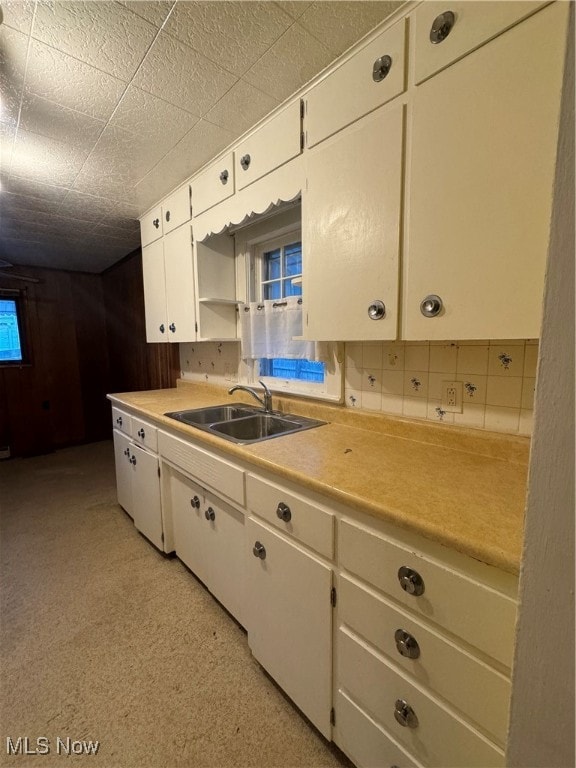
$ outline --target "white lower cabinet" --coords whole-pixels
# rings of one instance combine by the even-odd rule
[[[113,434],[116,474],[117,496],[118,502],[133,519],[132,490],[132,466],[130,462],[130,449],[131,441],[130,437],[117,429],[113,429]]]
[[[331,589],[332,585],[332,568],[289,540],[253,518],[246,521],[246,547],[248,557],[246,623],[249,645],[254,656],[326,738],[331,739],[332,623]]]

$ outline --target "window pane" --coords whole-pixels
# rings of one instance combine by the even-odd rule
[[[0,299],[0,362],[11,361],[23,361],[18,323],[17,306],[16,301],[11,299]]]
[[[281,249],[276,249],[276,250],[268,252],[264,254],[264,280],[273,280],[281,277]]]
[[[281,289],[281,282],[279,281],[268,283],[263,285],[263,289],[264,299],[276,300],[282,298]]]
[[[295,285],[292,283],[292,279],[284,281],[284,295],[287,296],[302,295],[302,288],[301,284]]]
[[[309,381],[322,383],[324,380],[324,363],[319,361],[300,360],[277,358],[272,359],[261,359],[259,371],[261,376],[269,376],[287,379],[295,379],[305,381]]]
[[[291,244],[285,247],[285,276],[291,276],[302,274],[302,255],[301,242],[296,242],[298,243]]]

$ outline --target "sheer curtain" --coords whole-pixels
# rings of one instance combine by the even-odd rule
[[[283,299],[248,303],[240,307],[241,319],[241,355],[244,360],[267,358],[305,359],[312,360],[316,359],[316,343],[293,338],[302,336],[302,308],[301,297],[291,296]]]

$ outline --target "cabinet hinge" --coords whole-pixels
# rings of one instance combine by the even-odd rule
[[[160,467],[159,465],[157,469],[158,475],[158,477],[161,477],[161,472]]]
[[[304,132],[301,132],[300,141],[300,146],[301,152],[304,148],[305,144],[305,136]]]
[[[300,102],[300,118],[303,119],[305,115],[305,103],[303,99],[301,99]]]
[[[162,543],[164,543],[165,537],[164,538],[164,534],[162,531],[161,535],[161,539]]]
[[[195,330],[197,334],[198,331],[198,324],[199,323],[195,322]]]
[[[332,586],[330,594],[330,602],[333,608],[334,606],[335,608],[337,601],[337,597],[336,588]]]
[[[331,708],[330,713],[330,724],[334,727],[336,723],[335,718],[335,709],[333,708]]]

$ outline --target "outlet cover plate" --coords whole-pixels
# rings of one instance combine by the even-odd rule
[[[460,381],[442,381],[442,388],[441,407],[445,412],[454,413],[462,413],[463,393],[463,383]]]

